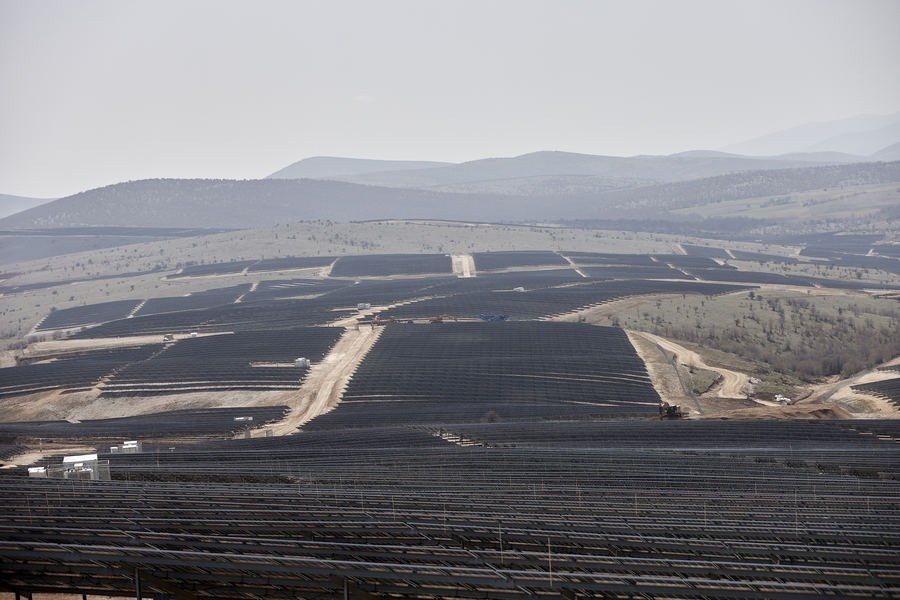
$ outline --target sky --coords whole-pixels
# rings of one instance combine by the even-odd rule
[[[367,158],[460,161],[549,150],[628,156],[716,148],[803,123],[900,111],[900,35],[900,0],[545,0],[334,0],[256,1],[212,0],[0,0],[0,193],[50,198],[127,180],[162,177],[260,178],[302,158],[325,155]]]

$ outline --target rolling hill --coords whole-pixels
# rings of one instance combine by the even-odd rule
[[[848,188],[900,182],[900,162],[868,163],[734,173],[715,177],[609,192],[596,196],[571,197],[565,209],[574,215],[612,215],[629,218],[663,217],[669,211],[706,206],[732,200],[767,197],[839,187]]]
[[[374,187],[341,182],[305,179],[295,180],[268,179],[250,180],[155,179],[121,183],[76,194],[0,220],[0,227],[23,229],[94,226],[105,227],[166,227],[251,228],[305,220],[336,220],[341,221],[398,218],[509,220],[516,218],[533,218],[537,213],[520,206],[520,199]]]
[[[111,185],[63,198],[0,220],[0,228],[24,229],[95,226],[108,227],[251,228],[300,221],[320,220],[355,221],[378,219],[440,219],[489,222],[521,222],[587,218],[678,219],[671,211],[744,198],[765,197],[837,187],[867,186],[900,182],[900,162],[867,163],[743,172],[685,181],[595,192],[510,195],[476,193],[451,193],[427,190],[378,187],[343,182],[310,180],[145,180]]]
[[[361,175],[375,172],[408,171],[446,166],[453,163],[418,161],[398,161],[333,157],[312,157],[298,161],[267,176],[268,179],[340,179],[344,177]]]

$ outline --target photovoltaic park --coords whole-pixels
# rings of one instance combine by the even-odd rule
[[[219,598],[473,598],[894,598],[900,596],[900,420],[888,417],[860,419],[847,415],[754,418],[752,410],[793,411],[759,392],[727,396],[728,369],[702,391],[691,388],[711,366],[688,361],[689,344],[676,347],[614,323],[605,311],[674,303],[681,310],[739,301],[755,307],[780,290],[849,289],[854,281],[735,268],[733,254],[720,248],[685,245],[681,254],[620,254],[534,250],[448,254],[297,257],[196,265],[157,275],[176,285],[213,282],[188,295],[134,297],[50,311],[33,330],[44,339],[31,345],[15,366],[0,368],[0,413],[33,415],[32,406],[43,406],[53,418],[3,419],[0,431],[0,591],[16,598],[68,597]],[[896,370],[886,366],[877,381],[855,380],[853,390],[900,410]]]

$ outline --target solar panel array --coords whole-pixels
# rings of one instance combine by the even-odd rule
[[[57,329],[77,327],[110,321],[127,317],[139,304],[140,300],[120,300],[51,311],[44,320],[34,328],[38,331],[43,331]]]
[[[890,402],[900,408],[900,377],[869,383],[851,386],[853,390],[882,397]]]
[[[357,370],[344,393],[340,408],[310,423],[312,429],[397,424],[436,424],[477,421],[484,418],[526,420],[571,417],[649,416],[658,414],[659,397],[651,384],[644,364],[621,329],[573,323],[540,322],[454,323],[439,325],[417,325],[395,324],[387,327]]]
[[[113,441],[121,443],[123,439],[169,439],[192,440],[212,437],[220,438],[251,427],[258,427],[283,417],[287,409],[283,406],[194,409],[169,411],[126,417],[84,420],[76,423],[65,421],[44,421],[0,423],[0,442],[28,438],[60,439],[98,443]],[[105,452],[109,449],[105,447],[99,451]]]
[[[25,365],[0,369],[0,398],[4,398],[56,390],[67,390],[90,389],[99,383],[101,379],[108,377],[129,363],[144,360],[160,349],[160,345],[146,345],[140,347],[90,351],[72,355],[64,355],[50,362]]]
[[[136,316],[211,308],[231,304],[250,290],[250,284],[240,285],[214,289],[183,296],[152,298],[143,303],[135,313]]]
[[[410,275],[452,272],[451,260],[449,255],[441,254],[394,254],[387,255],[346,256],[339,258],[332,268],[331,275],[337,277]]]
[[[236,390],[252,391],[297,389],[307,369],[294,366],[295,359],[302,357],[319,362],[344,331],[339,328],[309,327],[271,331],[242,331],[231,334],[182,339],[146,360],[129,363],[101,385],[101,397],[141,396],[197,392]]]
[[[564,258],[555,252],[545,251],[499,251],[495,252],[487,252],[473,253],[476,270],[497,270],[516,267],[537,266],[564,266],[569,263]]]
[[[768,598],[779,599],[822,597],[890,598],[900,596],[900,482],[897,478],[898,444],[872,432],[898,430],[891,422],[724,422],[596,421],[473,425],[455,438],[417,426],[307,432],[299,435],[178,447],[172,452],[108,456],[114,481],[78,482],[0,475],[0,589],[12,592],[57,592],[134,595],[136,576],[146,595],[231,599],[312,597],[477,598],[566,597]]]
[[[510,290],[480,291],[440,296],[391,309],[383,314],[401,319],[424,318],[439,315],[451,315],[459,317],[474,317],[480,314],[505,314],[516,320],[530,320],[565,313],[631,296],[658,293],[715,295],[737,291],[746,288],[726,284],[670,281],[634,280],[599,282],[581,279],[579,284],[529,289],[523,292]],[[440,294],[442,290],[436,289],[434,294]]]

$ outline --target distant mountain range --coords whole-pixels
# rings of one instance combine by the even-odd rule
[[[900,142],[900,112],[883,116],[865,115],[833,121],[811,123],[769,134],[725,147],[723,151],[753,156],[773,156],[802,153],[834,152],[878,159],[877,154],[887,148]]]
[[[251,228],[305,220],[439,219],[498,222],[552,221],[558,219],[600,218],[665,219],[668,211],[722,201],[844,186],[854,186],[900,182],[900,162],[850,164],[803,168],[748,171],[692,180],[594,192],[521,195],[447,192],[421,189],[379,187],[343,182],[305,179],[225,180],[146,180],[117,184],[73,195],[0,219],[0,228],[24,229],[89,226],[126,227],[130,226],[163,227]],[[716,157],[684,157],[703,161]]]
[[[872,155],[872,159],[880,161],[893,161],[900,160],[900,142],[897,142]]]
[[[25,197],[12,195],[0,194],[0,218],[6,217],[31,208],[51,201],[53,199],[44,199]]]
[[[253,228],[303,220],[439,219],[500,222],[524,222],[589,219],[676,220],[685,216],[669,212],[728,200],[783,195],[819,189],[900,182],[900,113],[884,116],[868,116],[800,126],[730,146],[725,151],[698,150],[663,156],[617,157],[550,151],[456,163],[417,161],[391,161],[319,156],[298,161],[260,180],[155,179],[115,184],[52,201],[0,195],[0,228],[21,229],[95,227]],[[893,190],[880,190],[879,210],[892,199]]]
[[[409,171],[439,167],[452,165],[450,163],[419,161],[397,161],[332,157],[311,157],[294,163],[268,176],[272,179],[340,179],[344,177],[378,172]]]
[[[466,201],[461,196],[489,196],[496,205],[498,196],[519,197],[518,208],[528,204],[527,199],[550,199],[599,196],[610,193],[739,173],[900,160],[900,112],[884,116],[863,116],[798,126],[716,150],[696,150],[664,156],[644,155],[625,157],[594,155],[545,150],[513,157],[488,158],[459,163],[368,159],[319,156],[300,160],[265,177],[266,181],[317,180],[367,185],[361,197],[378,197],[386,209],[415,196],[422,210],[433,201],[439,214],[447,213],[439,198],[452,203]],[[196,179],[189,187],[197,188],[197,200],[182,197],[186,184],[174,184],[170,179],[115,185],[74,195],[44,212],[29,213],[25,221],[39,217],[41,227],[95,225],[102,221],[119,221],[117,208],[111,206],[106,216],[72,208],[85,198],[128,196],[144,198],[147,208],[166,204],[165,194],[176,194],[169,202],[207,202],[214,194],[230,198],[247,187],[237,182],[202,182]],[[308,183],[294,186],[251,184],[270,201],[287,196],[302,198],[303,207],[288,204],[272,210],[288,218],[312,218],[340,213],[345,218],[357,218],[377,212],[361,205],[352,210],[320,206],[308,196],[317,187]],[[47,200],[0,195],[0,219],[48,202]],[[206,215],[220,226],[233,227],[251,226],[259,221],[252,216],[247,224],[229,216],[241,214],[244,210],[235,203],[230,214]],[[140,225],[178,226],[169,215],[155,215],[141,209],[151,221]],[[339,203],[348,188],[329,186]],[[406,190],[403,194],[374,191],[367,188],[393,188]],[[453,194],[453,198],[415,193],[411,190]],[[199,215],[182,215],[183,219],[191,218],[190,226],[200,226]],[[517,218],[501,212],[496,216],[506,221]],[[247,201],[263,201],[256,197],[246,197]],[[259,217],[268,224],[268,216]]]
[[[411,163],[326,157],[304,159],[267,177],[283,179],[302,172],[308,178],[340,181],[384,187],[413,188],[462,193],[542,196],[578,193],[595,193],[667,182],[682,181],[738,172],[863,162],[865,158],[837,153],[813,153],[775,157],[750,157],[714,151],[695,151],[665,156],[645,156],[623,157],[591,155],[554,151],[542,151],[514,157],[481,159],[457,164],[439,163]],[[408,169],[402,165],[415,165]]]

